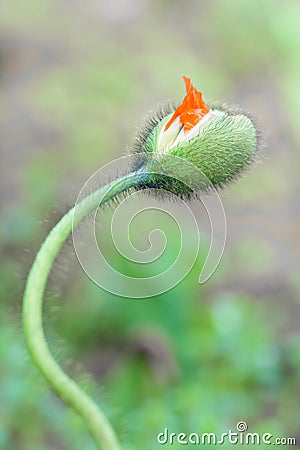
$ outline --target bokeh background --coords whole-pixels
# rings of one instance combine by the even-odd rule
[[[166,427],[175,432],[225,432],[242,419],[248,423],[250,431],[296,437],[300,448],[299,398],[300,394],[300,298],[299,237],[300,213],[299,193],[300,29],[300,5],[298,0],[190,0],[186,2],[175,0],[85,0],[12,0],[0,6],[1,223],[0,346],[0,448],[7,450],[96,450],[80,420],[55,397],[30,362],[24,347],[21,323],[21,300],[25,279],[38,247],[51,228],[74,201],[81,186],[95,169],[123,154],[143,116],[159,102],[169,99],[181,100],[183,93],[182,74],[190,76],[207,100],[217,100],[240,105],[255,115],[267,142],[259,164],[241,180],[221,193],[228,221],[228,235],[226,251],[217,273],[206,285],[198,286],[197,279],[205,254],[201,253],[195,267],[187,278],[173,290],[154,299],[139,301],[125,300],[102,291],[89,280],[79,266],[70,245],[65,246],[51,274],[45,308],[47,334],[52,350],[67,372],[76,378],[104,408],[126,449],[157,449],[156,435]],[[115,257],[115,266],[124,268],[124,262]]]

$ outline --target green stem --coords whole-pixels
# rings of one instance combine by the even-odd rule
[[[82,417],[99,448],[103,450],[119,450],[120,446],[114,431],[104,414],[88,395],[70,378],[66,375],[54,359],[47,344],[43,328],[42,309],[44,292],[50,270],[55,259],[62,245],[71,233],[73,220],[75,226],[84,219],[99,206],[99,199],[102,199],[100,206],[112,199],[122,192],[127,191],[139,184],[145,175],[140,172],[134,172],[99,189],[87,197],[76,206],[76,217],[74,217],[74,207],[62,218],[52,230],[40,248],[27,279],[23,302],[23,325],[26,345],[32,360],[47,380],[51,387],[62,400]]]

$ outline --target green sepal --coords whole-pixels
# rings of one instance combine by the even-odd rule
[[[153,164],[158,164],[161,169],[170,174],[170,166],[173,163],[169,156],[173,156],[183,159],[196,166],[206,176],[213,186],[218,187],[234,179],[253,161],[257,146],[257,131],[252,121],[247,115],[215,110],[216,114],[204,124],[200,129],[199,135],[189,140],[173,147],[162,153],[158,147],[158,138],[165,124],[169,118],[169,115],[161,120],[153,129],[145,140],[143,145],[140,151],[152,154],[152,162],[148,160],[147,165],[147,169],[153,168]],[[190,180],[190,168],[187,173],[183,173],[186,169],[185,165],[178,165],[177,169],[180,173],[180,180],[186,177]],[[158,181],[156,176],[151,182]],[[179,186],[175,190],[177,194]]]

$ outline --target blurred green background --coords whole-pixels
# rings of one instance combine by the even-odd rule
[[[196,280],[205,255],[203,251],[190,275],[172,291],[155,298],[141,301],[125,300],[102,291],[89,280],[79,266],[70,245],[65,246],[51,274],[45,307],[46,327],[51,349],[69,374],[76,378],[104,408],[126,449],[157,449],[156,436],[167,426],[171,432],[224,432],[235,427],[238,420],[246,420],[250,431],[297,438],[300,449],[299,399],[300,395],[300,350],[299,303],[300,294],[299,243],[300,207],[299,196],[300,24],[300,5],[298,0],[191,0],[187,2],[172,0],[90,0],[82,1],[52,0],[12,0],[0,6],[1,221],[0,348],[0,448],[7,450],[96,450],[81,421],[52,394],[29,360],[24,347],[21,323],[21,300],[25,279],[39,245],[50,229],[73,202],[82,185],[95,169],[123,154],[144,114],[168,98],[179,100],[183,97],[182,74],[190,76],[206,99],[238,104],[255,115],[268,143],[259,164],[245,177],[221,193],[227,216],[228,234],[226,251],[217,273],[202,287]],[[127,264],[115,257],[116,266],[122,268]]]

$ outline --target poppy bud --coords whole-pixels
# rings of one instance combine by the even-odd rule
[[[189,78],[183,77],[186,87],[186,95],[182,103],[175,110],[168,108],[160,113],[157,118],[152,118],[138,141],[138,152],[144,153],[147,168],[154,171],[155,165],[164,171],[169,172],[172,165],[172,157],[180,158],[191,165],[178,165],[181,181],[187,176],[190,180],[190,173],[183,173],[193,165],[207,178],[209,183],[215,187],[220,187],[234,179],[253,161],[257,146],[258,137],[256,129],[251,119],[244,113],[234,110],[223,108],[208,107],[202,98],[202,94],[193,86]],[[160,180],[152,177],[151,188]],[[200,183],[199,189],[208,188],[207,184]],[[177,194],[181,194],[177,187],[170,190]]]

